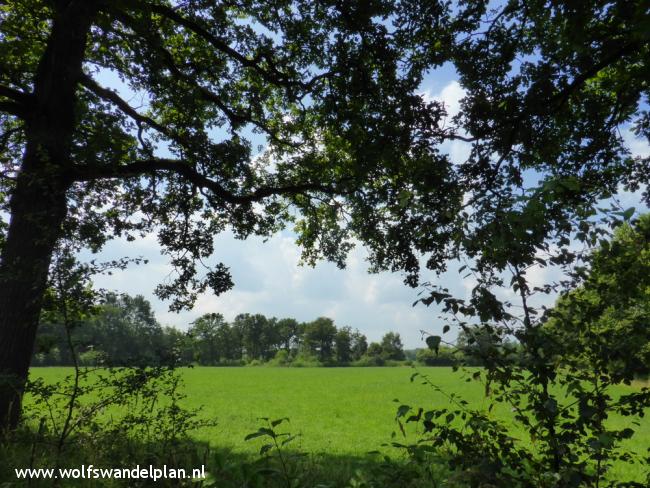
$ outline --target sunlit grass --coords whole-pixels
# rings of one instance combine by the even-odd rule
[[[278,418],[289,417],[290,421],[282,430],[301,435],[292,446],[306,452],[358,456],[377,449],[397,455],[395,449],[382,444],[390,444],[392,433],[396,431],[395,412],[400,403],[426,409],[449,406],[449,401],[445,396],[417,380],[409,381],[415,371],[424,374],[445,392],[460,395],[472,408],[485,409],[488,405],[482,386],[475,382],[465,382],[461,372],[454,373],[450,368],[420,368],[416,370],[406,367],[383,368],[217,368],[201,367],[181,370],[184,379],[187,407],[202,407],[201,416],[218,420],[218,425],[195,433],[196,440],[207,441],[213,446],[251,455],[259,450],[259,442],[245,442],[244,437],[262,424],[258,419],[262,417]],[[636,435],[627,444],[634,452],[643,453],[650,447],[650,420],[646,417],[636,429]],[[59,379],[72,371],[68,368],[32,368],[32,377],[40,376],[50,382]],[[642,468],[638,466],[618,465],[613,473],[618,477],[633,477],[640,474]],[[490,414],[505,422],[512,422],[512,413],[508,405],[500,405]],[[630,426],[630,418],[617,417],[610,419],[610,426],[619,428]],[[616,388],[616,394],[632,391],[642,385]],[[512,432],[521,439],[527,438],[523,430],[516,429]]]

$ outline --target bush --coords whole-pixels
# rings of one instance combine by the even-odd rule
[[[378,356],[374,356],[364,355],[358,360],[353,363],[353,366],[362,367],[371,367],[384,366],[386,362],[382,357]]]
[[[416,353],[416,360],[418,364],[429,366],[452,366],[457,363],[457,360],[452,349],[442,347],[437,354],[432,349],[418,349]]]
[[[324,365],[318,360],[318,358],[308,351],[300,351],[290,364],[290,366],[295,367],[320,367]]]
[[[91,350],[79,354],[79,363],[84,366],[98,366],[104,364],[106,358],[106,354],[102,351]]]
[[[292,361],[288,351],[282,349],[277,351],[273,359],[272,359],[266,364],[269,366],[276,366],[285,367],[290,365]]]
[[[216,366],[223,367],[236,367],[245,366],[246,362],[242,359],[225,359],[218,362]]]

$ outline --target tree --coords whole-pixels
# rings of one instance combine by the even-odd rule
[[[119,295],[113,294],[108,294],[98,312],[92,318],[92,324],[87,328],[96,334],[92,343],[86,338],[86,344],[94,344],[97,349],[106,352],[110,365],[158,364],[160,358],[162,346],[162,328],[155,318],[151,305],[143,296],[139,295],[132,297],[126,294]],[[83,338],[84,332],[84,327],[80,327],[79,333]]]
[[[233,327],[241,339],[243,351],[248,361],[264,359],[265,353],[269,348],[265,338],[268,327],[268,321],[266,317],[260,314],[250,314],[246,313],[237,315],[233,322]]]
[[[180,364],[184,365],[191,364],[194,359],[193,340],[188,334],[174,327],[167,326],[163,328],[163,345],[164,355],[161,361],[165,364]]]
[[[60,316],[46,312],[42,318],[42,325],[39,330],[35,355],[45,362],[49,361],[61,365],[73,365],[72,348],[78,354],[89,353],[100,354],[105,364],[112,366],[156,365],[169,362],[170,346],[165,343],[164,332],[154,315],[149,302],[140,295],[134,297],[124,294],[107,293],[101,299],[97,298],[97,303],[93,308],[73,329],[67,331]],[[68,331],[70,338],[73,348],[68,343]],[[48,302],[53,303],[52,298],[48,296]]]
[[[558,301],[546,326],[557,342],[558,352],[562,351],[565,361],[573,367],[587,368],[615,378],[628,380],[636,375],[646,375],[650,373],[650,285],[650,214],[644,214],[633,225],[626,224],[617,229],[611,241],[604,241],[591,257],[586,279],[576,288],[563,295]]]
[[[383,355],[383,349],[381,344],[376,342],[371,342],[368,347],[367,350],[366,355],[373,358],[381,358]]]
[[[315,320],[306,324],[303,335],[304,341],[310,351],[316,355],[321,363],[325,363],[332,360],[333,347],[335,338],[337,333],[337,330],[332,319],[324,317],[320,317]]]
[[[279,319],[276,325],[279,338],[283,348],[288,352],[297,347],[300,333],[300,328],[299,324],[295,319],[289,318]]]
[[[484,365],[482,358],[488,357],[497,349],[501,346],[502,337],[490,330],[478,325],[464,327],[459,331],[456,341],[456,348],[465,362],[472,365]]]
[[[187,334],[192,337],[195,348],[195,358],[201,365],[216,365],[224,357],[226,352],[223,341],[223,328],[230,328],[224,319],[223,315],[216,313],[208,313],[194,321]]]
[[[454,350],[448,347],[443,346],[439,350],[437,354],[429,348],[416,349],[415,360],[419,363],[428,366],[455,366],[458,362],[458,357],[454,354]]]
[[[221,358],[222,358],[228,361],[237,361],[242,359],[242,339],[237,329],[224,321],[219,326],[217,330],[217,341],[219,345]]]
[[[115,235],[131,240],[154,230],[177,275],[155,290],[174,310],[190,307],[197,295],[209,288],[219,295],[233,285],[227,267],[221,263],[204,272],[195,264],[213,253],[213,236],[229,225],[237,236],[268,235],[293,220],[308,262],[324,257],[343,265],[345,253],[352,247],[350,232],[374,232],[387,212],[396,215],[395,228],[411,219],[402,210],[409,181],[437,191],[425,201],[438,203],[439,212],[427,218],[433,225],[462,198],[449,177],[451,165],[430,146],[450,136],[438,123],[445,111],[438,102],[426,102],[416,93],[426,67],[418,49],[411,49],[410,21],[397,13],[394,2],[384,1],[362,4],[278,0],[234,6],[205,0],[177,3],[160,0],[18,0],[0,5],[0,165],[1,214],[10,215],[9,224],[0,223],[0,418],[3,424],[17,425],[22,387],[26,379],[53,250],[60,240],[95,251]],[[254,158],[253,146],[266,143],[265,151]],[[382,202],[388,203],[374,219],[368,216]],[[345,206],[354,219],[341,219]],[[144,108],[129,103],[140,97]]]
[[[361,333],[356,329],[352,334],[351,341],[352,339],[351,347],[352,359],[356,361],[366,354],[368,347],[367,339],[365,335]]]
[[[349,326],[338,329],[334,337],[334,345],[336,361],[340,364],[346,364],[350,362],[352,358],[352,331]]]
[[[381,343],[381,347],[382,353],[384,359],[393,360],[404,360],[405,358],[403,347],[399,333],[389,332],[383,336]]]
[[[613,400],[613,390],[626,376],[598,375],[598,370],[563,362],[561,345],[545,325],[544,308],[537,305],[540,296],[576,287],[584,278],[591,249],[610,237],[612,230],[633,218],[636,209],[622,207],[615,197],[619,189],[644,189],[643,200],[650,204],[648,156],[632,156],[629,139],[621,135],[627,130],[642,140],[650,141],[650,114],[647,110],[650,39],[647,28],[647,8],[643,2],[563,2],[511,0],[499,3],[477,1],[463,2],[445,23],[454,39],[450,48],[465,93],[452,124],[464,130],[463,138],[471,143],[468,157],[458,165],[459,184],[466,192],[463,212],[448,256],[457,260],[460,273],[471,276],[475,284],[468,298],[459,298],[434,281],[426,285],[429,291],[423,303],[439,305],[451,323],[463,330],[479,327],[496,347],[472,348],[486,368],[470,377],[488,384],[490,408],[500,401],[513,407],[513,422],[536,440],[534,451],[513,440],[513,430],[474,411],[458,429],[450,426],[442,410],[426,412],[422,418],[440,418],[424,430],[434,445],[459,454],[451,462],[468,483],[499,486],[540,485],[552,476],[554,486],[604,486],[610,460],[632,456],[620,444],[635,433],[632,422],[624,429],[613,428],[603,421],[614,412],[637,417],[650,403],[649,389]],[[413,31],[423,42],[436,36],[435,10],[423,6]],[[556,267],[560,279],[534,284],[532,274],[547,267]],[[413,231],[412,248],[426,251],[430,234]],[[444,43],[430,42],[429,56],[435,57],[444,51]],[[505,341],[515,335],[520,345]]]

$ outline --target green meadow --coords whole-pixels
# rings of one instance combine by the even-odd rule
[[[244,456],[255,456],[262,441],[256,440],[244,441],[245,436],[262,426],[262,416],[273,419],[288,417],[291,422],[282,424],[278,431],[300,434],[290,447],[311,454],[355,458],[362,457],[370,451],[379,450],[399,458],[401,453],[391,446],[393,432],[398,431],[395,416],[398,405],[405,404],[426,409],[450,405],[446,397],[418,379],[410,380],[414,372],[425,375],[445,392],[459,395],[475,408],[488,408],[481,383],[465,381],[466,375],[442,367],[326,368],[287,368],[253,367],[227,368],[195,367],[181,370],[185,386],[185,407],[202,408],[201,417],[217,420],[217,425],[193,433],[196,440],[210,443],[213,447]],[[650,419],[646,416],[628,445],[636,452],[645,452],[650,446]],[[31,378],[41,377],[48,381],[56,381],[71,373],[71,368],[32,368]],[[617,465],[616,474],[626,478],[641,472],[640,466]],[[512,421],[508,406],[500,405],[490,414],[506,423]],[[612,426],[626,426],[630,419],[611,418]],[[620,388],[617,393],[632,391],[636,386]],[[525,440],[524,431],[514,431],[520,434]]]

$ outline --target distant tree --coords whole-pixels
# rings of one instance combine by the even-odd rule
[[[415,353],[415,360],[419,363],[428,366],[452,366],[458,362],[458,358],[456,354],[454,354],[455,350],[451,348],[442,346],[444,347],[440,347],[437,354],[429,348],[417,349]]]
[[[242,341],[238,329],[223,321],[219,326],[217,330],[217,339],[219,346],[220,354],[220,358],[230,361],[242,360],[242,348],[243,350]]]
[[[237,332],[241,338],[241,342],[244,354],[248,360],[257,360],[264,359],[265,352],[269,349],[265,341],[268,333],[268,320],[264,315],[258,314],[253,315],[245,313],[236,316],[233,322],[233,327]]]
[[[266,361],[267,361],[273,358],[278,350],[281,349],[284,343],[284,337],[280,336],[280,331],[278,325],[278,320],[274,317],[265,319],[262,326],[262,334],[260,338],[260,359]]]
[[[391,360],[404,360],[405,357],[403,349],[403,345],[399,333],[391,332],[387,332],[383,337],[381,343],[382,355],[384,359]]]
[[[315,320],[306,324],[303,335],[305,343],[311,352],[317,356],[320,362],[330,362],[333,358],[333,344],[337,330],[332,319],[324,317],[320,317]]]
[[[194,361],[194,340],[188,333],[171,326],[165,326],[163,329],[163,348],[164,354],[161,359],[163,363],[187,365]]]
[[[79,328],[79,342],[86,347],[92,346],[96,350],[101,350],[106,354],[108,363],[116,365],[151,364],[158,362],[163,345],[162,334],[162,329],[155,317],[150,303],[143,296],[139,295],[132,297],[126,294],[108,294],[103,304],[98,308],[98,312],[90,318],[87,326]]]
[[[350,326],[339,328],[334,337],[334,343],[336,359],[336,362],[340,364],[348,364],[352,359],[352,331]]]
[[[94,352],[101,356],[109,365],[129,365],[144,364],[151,365],[172,360],[171,355],[170,343],[165,337],[165,333],[155,318],[150,303],[140,295],[133,297],[126,294],[109,293],[105,295],[102,303],[94,307],[93,311],[70,332],[73,344],[78,353]],[[72,365],[71,351],[67,344],[66,332],[62,324],[50,319],[55,315],[47,313],[43,318],[43,325],[37,337],[33,360],[37,364],[53,364]]]
[[[463,358],[466,363],[470,365],[483,365],[486,358],[492,356],[502,345],[503,338],[496,335],[488,328],[472,325],[466,325],[465,328],[459,331],[456,341],[456,347],[460,354],[458,358]]]
[[[219,330],[223,328],[229,329],[228,325],[222,315],[218,313],[208,313],[195,320],[188,331],[188,335],[192,338],[195,352],[195,359],[202,365],[216,365],[224,357],[225,349],[223,341],[223,331]]]
[[[352,359],[356,361],[365,355],[368,348],[367,337],[356,329],[352,334],[351,338],[352,342],[351,345]]]
[[[417,358],[417,353],[418,349],[405,349],[404,351],[405,359],[409,361],[415,361]]]
[[[376,342],[371,342],[368,347],[367,350],[366,355],[370,357],[378,357],[378,358],[383,356],[383,350],[382,345]]]
[[[64,343],[64,332],[62,324],[44,321],[40,325],[36,339],[35,348],[33,353],[32,364],[39,366],[50,366],[69,363],[62,356],[67,349],[66,347],[63,352],[61,347]]]
[[[298,321],[292,318],[285,318],[278,320],[276,325],[278,337],[282,347],[288,352],[297,347],[301,330]]]

